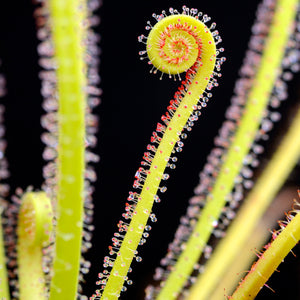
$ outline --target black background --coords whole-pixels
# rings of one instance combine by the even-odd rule
[[[84,292],[89,296],[94,290],[98,272],[102,271],[103,257],[109,253],[107,249],[124,208],[125,200],[132,185],[134,176],[152,132],[176,89],[177,83],[165,77],[161,82],[158,77],[149,73],[149,67],[145,61],[139,61],[138,51],[144,50],[143,45],[138,43],[137,36],[146,33],[145,27],[147,19],[155,23],[151,15],[171,6],[180,9],[183,4],[197,8],[210,16],[216,22],[223,41],[227,60],[222,69],[223,77],[219,80],[220,86],[213,90],[213,98],[186,141],[183,153],[178,155],[179,161],[167,184],[168,190],[162,197],[162,203],[153,207],[159,221],[153,227],[145,246],[138,249],[144,261],[138,264],[134,263],[132,277],[134,284],[126,293],[122,294],[121,299],[142,300],[142,293],[171,240],[180,216],[184,213],[189,197],[193,195],[193,189],[198,182],[198,175],[213,144],[213,140],[223,120],[224,112],[229,102],[238,70],[242,62],[250,35],[258,1],[240,1],[236,0],[224,1],[118,1],[105,0],[98,13],[101,17],[101,25],[95,29],[101,34],[101,64],[100,69],[102,94],[102,104],[96,111],[100,117],[99,140],[96,152],[100,154],[101,162],[96,167],[98,176],[95,195],[95,222],[94,247],[90,252],[89,257],[93,264]],[[7,154],[10,166],[11,176],[9,180],[13,191],[19,186],[24,188],[32,184],[35,189],[39,189],[43,180],[42,175],[43,161],[41,157],[43,146],[39,138],[43,130],[40,125],[40,116],[44,113],[41,104],[38,58],[36,49],[38,44],[33,16],[34,5],[28,0],[0,2],[0,56],[2,60],[2,72],[6,75],[8,95],[5,97],[7,138],[8,143]],[[291,255],[269,284],[276,292],[275,294],[265,287],[257,299],[299,299],[299,260]],[[292,94],[296,95],[297,78],[291,85]],[[297,184],[295,176],[290,179],[290,184]]]

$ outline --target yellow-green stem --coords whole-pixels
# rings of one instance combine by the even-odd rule
[[[240,122],[238,130],[228,151],[225,161],[217,178],[212,191],[191,236],[187,242],[183,251],[173,268],[158,296],[157,300],[175,299],[182,289],[191,273],[201,254],[221,213],[223,207],[226,202],[226,195],[228,195],[234,186],[234,181],[242,166],[244,158],[249,151],[253,142],[267,104],[270,95],[279,71],[284,52],[295,17],[296,11],[297,0],[279,0],[277,6],[274,18],[262,57],[261,63],[252,89],[249,96],[243,117]]]
[[[194,300],[207,299],[210,293],[223,275],[227,268],[231,263],[263,214],[270,204],[292,170],[296,164],[300,156],[300,141],[299,137],[300,125],[300,110],[299,110],[290,127],[268,165],[259,178],[253,189],[248,196],[233,222],[227,232],[225,237],[216,248],[212,257],[208,262],[204,273],[199,276],[198,280],[193,287],[188,300]]]
[[[240,281],[245,275],[245,270],[249,269],[251,265],[257,258],[255,249],[261,249],[265,243],[269,240],[271,234],[269,230],[270,228],[274,228],[277,224],[277,220],[281,219],[284,212],[289,210],[292,204],[292,195],[295,194],[296,187],[290,187],[284,189],[275,199],[266,211],[260,220],[256,225],[254,230],[248,235],[248,239],[240,249],[235,258],[230,264],[230,266],[226,269],[226,273],[220,278],[213,290],[208,297],[212,300],[224,299],[224,294],[227,295],[232,294]],[[220,277],[217,274],[216,278]]]
[[[257,262],[251,269],[249,273],[242,282],[238,288],[230,298],[233,300],[254,299],[254,298],[265,284],[269,278],[286,256],[298,242],[300,238],[300,215],[298,212],[297,214],[271,244],[267,250],[263,254]]]
[[[80,6],[85,2],[70,0],[51,0],[49,4],[55,54],[55,59],[57,66],[57,79],[59,108],[58,115],[58,132],[59,136],[58,153],[58,166],[57,219],[55,246],[55,253],[53,267],[53,276],[50,289],[50,299],[75,299],[77,292],[80,261],[83,219],[84,185],[84,176],[85,104],[85,65],[83,61],[83,33],[82,26],[86,8],[81,8],[83,12],[80,12]]]

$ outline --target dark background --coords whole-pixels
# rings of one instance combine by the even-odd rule
[[[126,198],[132,185],[135,172],[138,168],[150,136],[176,89],[177,83],[165,77],[161,82],[158,76],[149,74],[149,67],[145,62],[139,60],[138,51],[144,50],[143,45],[138,43],[137,36],[146,33],[145,27],[147,19],[155,23],[151,15],[171,6],[180,9],[183,4],[197,8],[213,18],[222,37],[227,60],[222,69],[223,77],[219,80],[220,86],[213,90],[213,98],[185,142],[184,152],[180,154],[175,172],[170,172],[171,176],[167,183],[168,191],[162,196],[162,203],[155,205],[154,210],[158,218],[145,245],[138,250],[144,261],[134,265],[131,277],[134,283],[126,293],[122,294],[121,299],[139,300],[147,283],[151,280],[154,269],[166,250],[181,216],[185,211],[189,197],[193,195],[193,189],[198,182],[198,175],[213,144],[213,139],[222,123],[225,110],[229,102],[250,35],[257,5],[260,1],[241,1],[237,0],[223,1],[118,1],[104,0],[103,7],[97,12],[101,17],[101,25],[95,29],[101,34],[101,64],[100,69],[102,94],[102,105],[95,111],[100,115],[99,141],[95,152],[100,154],[101,161],[96,167],[98,176],[95,195],[95,223],[94,246],[89,255],[93,263],[85,288],[86,295],[90,295],[94,290],[98,272],[102,271],[103,257],[109,253],[107,249],[124,208]],[[44,146],[39,139],[43,130],[40,125],[40,116],[44,113],[41,104],[38,57],[36,48],[38,44],[33,16],[34,5],[28,0],[0,2],[0,56],[2,60],[2,71],[6,77],[8,93],[4,100],[6,105],[7,151],[11,174],[9,181],[13,192],[18,186],[25,188],[31,184],[38,190],[43,182],[42,173],[43,162],[41,155]],[[299,299],[299,260],[291,255],[269,285],[277,292],[275,294],[265,287],[257,299]],[[295,99],[297,79],[290,85]],[[288,184],[297,184],[296,174]]]

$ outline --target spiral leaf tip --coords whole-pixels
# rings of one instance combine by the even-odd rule
[[[25,238],[28,246],[38,246],[45,247],[49,242],[52,229],[52,218],[53,214],[50,200],[44,192],[29,192],[24,195],[22,199],[21,211],[20,211],[18,231],[20,239]]]
[[[152,27],[149,21],[146,30],[150,30],[148,37],[141,35],[138,40],[146,44],[146,51],[140,51],[140,56],[147,54],[149,60],[148,64],[153,65],[151,72],[156,73],[158,69],[163,73],[169,74],[169,76],[179,74],[187,71],[198,63],[201,67],[202,61],[205,57],[214,61],[216,57],[216,44],[221,40],[217,31],[212,32],[208,29],[215,29],[215,22],[208,28],[205,23],[211,19],[205,14],[200,21],[201,14],[195,9],[190,9],[184,6],[182,13],[178,13],[178,11],[170,8],[171,15],[167,16],[164,10],[160,15],[153,14],[154,19],[158,22]],[[145,57],[141,57],[143,60]]]
[[[22,198],[21,206],[18,223],[18,243],[17,247],[18,255],[18,271],[20,286],[20,299],[27,300],[45,300],[47,292],[44,275],[43,266],[43,248],[49,245],[52,231],[53,213],[50,199],[47,196],[45,192],[26,192]]]

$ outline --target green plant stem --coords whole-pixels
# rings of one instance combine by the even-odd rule
[[[265,110],[280,67],[284,52],[295,17],[296,13],[297,0],[280,0],[278,3],[269,35],[258,72],[246,106],[245,111],[236,134],[226,156],[224,163],[218,176],[212,191],[207,200],[206,205],[189,239],[185,245],[182,253],[178,259],[158,296],[157,300],[175,299],[179,294],[188,278],[192,272],[195,264],[197,263],[226,202],[226,195],[228,195],[234,186],[234,180],[239,173],[242,166],[244,158],[249,151],[254,139]]]
[[[216,300],[223,299],[224,295],[232,294],[238,284],[243,277],[245,272],[257,258],[256,253],[256,249],[262,249],[262,248],[270,238],[271,233],[268,229],[273,228],[277,225],[277,220],[281,219],[284,212],[289,210],[293,202],[291,199],[295,193],[296,189],[295,185],[290,187],[285,188],[280,192],[272,202],[272,204],[265,212],[260,221],[256,224],[255,228],[248,237],[244,244],[235,258],[226,270],[226,275],[222,276],[212,292],[208,295],[211,300]],[[298,197],[296,194],[294,198]]]
[[[300,108],[290,127],[268,165],[260,176],[257,182],[245,201],[227,232],[225,237],[220,243],[214,251],[213,255],[208,262],[204,273],[200,275],[190,292],[189,300],[196,299],[206,299],[220,280],[224,273],[236,256],[259,220],[274,198],[290,173],[296,164],[300,156],[300,139],[298,138],[300,129]]]
[[[79,280],[79,273],[81,250],[83,218],[84,186],[85,112],[85,65],[83,59],[83,18],[86,11],[84,7],[80,12],[79,6],[86,3],[82,1],[64,0],[51,0],[49,4],[55,54],[55,58],[57,65],[57,77],[59,108],[58,115],[58,132],[59,136],[58,153],[58,166],[57,219],[55,246],[55,253],[53,267],[53,276],[50,289],[50,299],[57,300],[75,299]]]
[[[254,298],[265,284],[269,278],[286,256],[298,242],[300,238],[300,214],[298,213],[290,222],[286,227],[276,238],[262,255],[258,261],[253,265],[250,271],[234,293],[229,299],[243,300],[244,299],[254,299]]]

